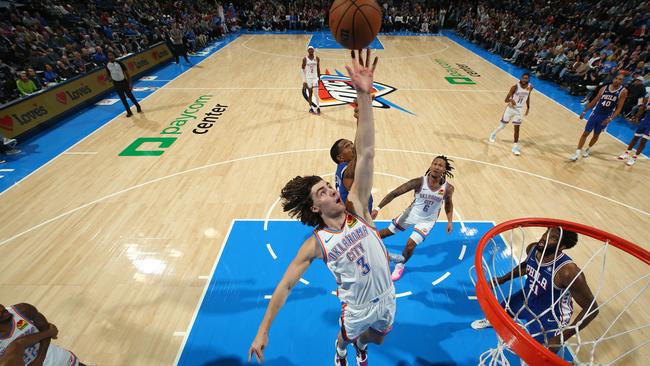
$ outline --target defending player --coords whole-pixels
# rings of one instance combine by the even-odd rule
[[[579,140],[576,153],[568,159],[574,162],[580,158],[581,150],[585,143],[588,136],[593,130],[593,135],[587,148],[582,152],[582,156],[586,158],[590,153],[590,148],[593,147],[598,140],[600,134],[606,127],[606,126],[618,116],[624,105],[627,94],[627,89],[623,86],[624,74],[618,74],[614,79],[611,85],[603,86],[596,97],[588,104],[580,115],[580,119],[583,119],[587,111],[595,106],[588,120],[583,133]]]
[[[561,348],[561,344],[577,333],[575,325],[579,324],[578,329],[583,330],[598,314],[598,305],[588,285],[584,274],[580,273],[580,269],[564,251],[574,247],[578,240],[578,235],[574,232],[555,227],[548,229],[536,243],[532,243],[526,248],[527,258],[507,274],[492,280],[496,284],[500,285],[526,274],[526,279],[523,289],[514,294],[502,305],[510,315],[526,323],[528,332],[539,342],[556,352]],[[490,327],[490,323],[485,319],[472,322],[471,326],[475,329]],[[573,312],[573,298],[582,309],[569,327]]]

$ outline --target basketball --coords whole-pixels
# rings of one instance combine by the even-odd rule
[[[335,0],[330,8],[329,19],[329,26],[333,36],[339,44],[346,48],[354,50],[362,49],[370,45],[377,35],[381,27],[382,19],[382,10],[375,0]]]

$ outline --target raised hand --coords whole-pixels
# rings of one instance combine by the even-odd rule
[[[346,69],[351,79],[353,86],[357,91],[359,93],[369,93],[372,91],[373,79],[373,74],[378,61],[377,57],[374,58],[372,65],[369,64],[371,53],[370,49],[367,49],[365,63],[363,59],[361,50],[357,51],[359,56],[355,55],[355,51],[351,51],[352,63],[352,67],[346,66]]]

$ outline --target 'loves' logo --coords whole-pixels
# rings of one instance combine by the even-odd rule
[[[58,93],[57,92],[56,97],[57,101],[63,104],[67,104],[67,96],[65,92],[63,91],[62,91]]]
[[[102,74],[98,75],[97,79],[99,83],[103,85],[104,84],[107,82],[107,77],[105,76],[107,75]]]

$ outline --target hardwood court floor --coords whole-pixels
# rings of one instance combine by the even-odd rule
[[[187,329],[206,282],[198,277],[209,274],[232,219],[264,217],[287,180],[298,174],[331,174],[335,169],[327,151],[337,138],[353,138],[354,123],[350,106],[324,108],[322,117],[309,115],[300,93],[299,66],[310,36],[280,35],[244,35],[142,102],[145,113],[127,120],[123,115],[75,146],[73,152],[97,152],[91,155],[62,155],[0,196],[0,269],[0,303],[33,303],[60,329],[59,344],[77,353],[82,360],[101,365],[160,365],[173,363],[183,338],[173,334]],[[590,158],[574,163],[567,163],[583,127],[577,116],[536,91],[531,96],[531,113],[522,126],[520,158],[511,155],[512,129],[504,130],[492,146],[485,141],[505,108],[502,100],[515,79],[445,37],[380,37],[386,49],[376,53],[381,56],[374,80],[399,89],[385,98],[415,114],[411,115],[394,109],[375,109],[377,137],[376,171],[410,179],[423,174],[435,154],[443,153],[455,159],[455,205],[464,220],[489,220],[497,222],[524,216],[547,216],[575,221],[602,228],[648,248],[650,200],[647,195],[650,163],[642,159],[632,169],[612,158],[624,150],[624,145],[604,134]],[[191,118],[162,156],[117,156],[137,138],[156,137],[202,96],[195,116],[200,119],[218,104],[227,107],[217,123],[202,135],[192,133],[200,121]],[[608,263],[613,288],[647,272],[647,268],[624,255]],[[443,78],[449,74],[434,60],[465,64],[481,75],[474,85],[451,85]],[[343,70],[349,55],[341,50],[319,50],[323,70]],[[376,201],[403,181],[399,178],[377,174],[375,181]],[[411,200],[405,195],[381,212],[380,220],[397,215]],[[585,246],[574,249],[573,255],[579,263],[593,250]],[[286,218],[277,205],[270,213],[270,218]],[[647,348],[629,362],[649,359]],[[639,307],[640,317],[648,321],[648,310]],[[648,334],[632,335],[647,340]],[[647,294],[639,302],[648,304]]]

